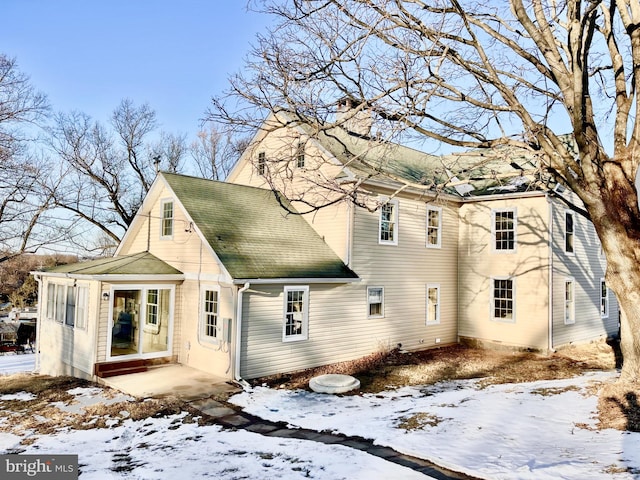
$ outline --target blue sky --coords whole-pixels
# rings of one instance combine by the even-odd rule
[[[0,51],[17,59],[20,70],[30,76],[33,85],[48,95],[54,110],[67,112],[73,110],[82,111],[103,122],[123,98],[131,98],[137,105],[147,102],[156,111],[161,130],[172,133],[187,133],[189,142],[193,139],[212,95],[221,93],[227,86],[228,76],[240,69],[257,33],[264,30],[270,19],[247,10],[245,0],[3,0],[0,4]]]

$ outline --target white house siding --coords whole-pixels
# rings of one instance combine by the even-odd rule
[[[549,310],[548,295],[549,291],[548,204],[545,197],[541,196],[505,199],[464,204],[460,211],[459,258],[459,336],[512,346],[548,349]],[[517,245],[515,253],[496,253],[492,247],[492,209],[517,208]],[[494,277],[511,277],[515,282],[515,322],[494,321],[491,302]]]
[[[335,200],[336,194],[323,187],[315,187],[316,183],[324,184],[342,173],[342,167],[327,161],[326,152],[318,148],[316,142],[308,141],[305,145],[305,168],[296,167],[297,155],[296,145],[306,139],[298,131],[291,129],[281,129],[270,133],[268,137],[259,139],[246,150],[238,165],[227,180],[232,183],[270,189],[274,187],[292,201],[292,205],[300,212],[308,211],[311,205],[323,205]],[[345,201],[327,208],[323,208],[303,216],[307,221],[343,261],[348,262],[348,233],[349,209]],[[254,163],[259,152],[265,152],[270,182],[266,182],[268,177],[258,174]],[[303,199],[306,203],[297,202],[296,199]]]
[[[97,331],[96,314],[98,308],[99,282],[78,281],[76,285],[85,285],[89,287],[86,324],[84,328],[73,327],[62,324],[47,316],[47,307],[48,297],[47,284],[51,282],[61,285],[73,285],[74,281],[69,279],[63,279],[44,276],[43,278],[40,302],[40,319],[38,327],[40,373],[50,375],[70,375],[82,378],[91,379],[93,374],[93,365],[96,352],[95,336]]]
[[[357,358],[376,350],[377,345],[362,320],[362,313],[366,308],[366,298],[362,288],[356,285],[322,285],[314,284],[309,286],[309,316],[308,339],[294,342],[283,342],[283,285],[255,285],[243,294],[243,314],[240,367],[240,375],[245,378],[253,378],[283,372],[290,372],[303,369]]]
[[[234,306],[234,298],[235,286],[228,284],[219,284],[209,281],[188,280],[182,285],[180,299],[181,304],[176,317],[180,317],[179,326],[182,333],[175,332],[176,341],[174,345],[174,352],[180,349],[178,359],[180,363],[222,377],[231,378],[234,370],[230,368],[232,344],[222,337],[222,330],[219,331],[220,339],[218,343],[212,343],[208,341],[201,335],[200,318],[202,307],[200,293],[201,287],[218,290],[218,325],[222,326],[225,319],[235,319]]]
[[[423,198],[402,196],[398,199],[398,245],[379,244],[379,211],[371,212],[360,208],[355,210],[352,267],[362,280],[364,296],[366,297],[366,286],[384,287],[384,318],[368,319],[367,332],[378,342],[393,348],[401,343],[403,349],[414,350],[457,342],[457,291],[458,287],[457,266],[458,206],[442,202],[429,202]],[[427,205],[442,208],[442,229],[441,248],[426,248]],[[426,284],[438,284],[440,288],[440,323],[426,326]]]
[[[574,253],[565,253],[565,213],[569,210],[567,205],[556,199],[552,203],[553,295],[553,348],[571,343],[589,341],[602,336],[610,336],[618,333],[618,308],[615,296],[609,289],[609,312],[607,318],[602,318],[600,312],[600,280],[605,277],[606,261],[600,250],[600,243],[592,223],[577,212],[573,214],[574,222]],[[575,315],[575,324],[565,324],[565,282],[568,278],[574,280],[575,299],[574,303]],[[576,197],[572,196],[571,201],[577,201]],[[572,195],[565,191],[564,195]]]

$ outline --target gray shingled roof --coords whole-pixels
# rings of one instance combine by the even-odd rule
[[[81,275],[178,275],[183,273],[148,252],[141,252],[135,254],[104,258],[100,259],[58,266],[45,270],[48,272]]]
[[[523,149],[508,146],[471,150],[459,153],[439,156],[429,154],[404,146],[351,133],[342,128],[317,129],[302,125],[309,135],[315,137],[336,159],[357,176],[402,181],[423,185],[428,189],[436,185],[451,183],[444,188],[445,192],[455,195],[476,196],[499,193],[506,193],[536,188],[535,178],[529,175],[524,177],[521,172],[534,170],[538,161],[532,153]]]
[[[232,277],[238,279],[312,278],[323,279],[354,279],[358,276],[345,265],[335,253],[300,215],[288,213],[280,203],[295,211],[284,197],[269,190],[162,172],[164,178]]]

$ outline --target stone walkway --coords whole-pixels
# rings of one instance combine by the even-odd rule
[[[271,437],[293,438],[314,441],[327,444],[338,444],[353,448],[381,458],[387,461],[407,467],[439,480],[477,480],[477,478],[445,469],[425,460],[402,454],[390,448],[374,445],[372,441],[361,437],[354,437],[299,428],[290,428],[283,422],[272,422],[235,409],[231,405],[208,398],[190,402],[191,406],[206,415],[214,422],[228,429],[241,429]]]

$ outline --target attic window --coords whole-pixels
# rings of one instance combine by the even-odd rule
[[[162,214],[161,225],[161,238],[167,239],[172,238],[173,234],[174,216],[174,205],[172,200],[163,200],[161,203],[161,210]]]
[[[264,152],[259,152],[258,155],[256,168],[259,175],[264,175],[266,170],[266,153]]]
[[[296,167],[299,168],[304,168],[305,166],[305,155],[304,144],[300,143],[299,143],[297,147],[296,158]]]

